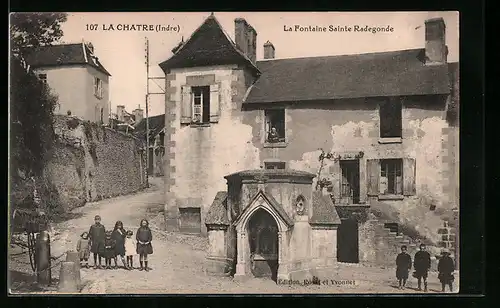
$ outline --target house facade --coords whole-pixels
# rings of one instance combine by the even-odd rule
[[[280,270],[262,269],[284,278],[307,269],[330,265],[332,259],[343,262],[387,262],[387,250],[399,249],[401,234],[394,235],[388,224],[374,216],[372,209],[387,205],[408,216],[426,198],[442,209],[458,207],[457,124],[449,119],[449,111],[458,105],[458,65],[448,63],[444,19],[434,19],[426,21],[426,34],[419,49],[353,55],[284,59],[275,59],[276,50],[271,42],[264,44],[264,60],[256,61],[257,31],[243,19],[235,19],[235,43],[230,39],[212,14],[187,40],[175,48],[173,56],[159,65],[166,74],[165,152],[164,161],[166,198],[165,221],[169,230],[208,234],[214,272],[245,274],[259,270],[255,257],[276,261]],[[262,257],[253,239],[260,238],[251,229],[252,214],[261,208],[274,222],[270,239],[274,252]],[[310,244],[300,255],[293,255],[293,243],[300,240]],[[384,246],[386,250],[376,254],[376,248]],[[298,216],[297,207],[306,209]]]
[[[41,80],[47,83],[55,94],[59,97],[59,104],[56,108],[55,113],[65,115],[69,112],[73,115],[85,120],[107,124],[109,121],[109,79],[111,75],[104,67],[98,58],[91,43],[82,42],[77,44],[66,44],[47,46],[43,46],[32,50],[28,53],[27,62]]]
[[[148,175],[153,176],[164,176],[164,161],[165,149],[164,145],[165,137],[164,139],[165,131],[165,115],[163,114],[149,117],[149,135],[148,166]],[[145,147],[146,145],[146,123],[147,119],[145,118],[136,124],[134,135],[142,141]]]

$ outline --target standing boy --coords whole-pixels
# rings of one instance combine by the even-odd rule
[[[91,252],[93,253],[94,263],[94,269],[102,268],[102,259],[104,252],[105,241],[106,235],[105,227],[101,223],[101,217],[97,214],[94,219],[94,224],[90,228],[89,232],[89,236],[91,244]]]
[[[426,251],[426,245],[421,243],[420,247],[420,251],[417,252],[414,257],[414,262],[415,276],[418,280],[418,290],[421,291],[421,284],[422,278],[424,283],[424,291],[426,292],[428,291],[427,286],[427,282],[428,272],[431,266],[431,261],[429,252]]]
[[[453,284],[454,278],[453,273],[455,269],[455,265],[453,260],[450,256],[448,249],[443,249],[441,258],[439,259],[438,266],[438,277],[441,283],[442,287],[442,292],[446,292],[445,291],[446,284],[447,286],[448,284],[450,292],[453,292]]]
[[[407,253],[407,248],[404,244],[401,248],[401,253],[397,255],[396,262],[396,278],[398,279],[399,285],[399,289],[405,289],[406,284],[408,277],[408,273],[411,268],[412,264],[411,256]]]

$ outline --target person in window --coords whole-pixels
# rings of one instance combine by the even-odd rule
[[[275,127],[272,127],[269,133],[268,134],[268,142],[279,142],[279,136]]]

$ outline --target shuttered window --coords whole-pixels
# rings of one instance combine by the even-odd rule
[[[181,124],[199,124],[218,123],[220,116],[220,88],[219,84],[207,86],[183,86],[181,96],[181,116],[180,118]]]
[[[415,182],[416,166],[414,158],[405,158],[401,159],[367,159],[367,192],[368,196],[387,195],[400,195],[411,196],[416,194],[416,184]]]

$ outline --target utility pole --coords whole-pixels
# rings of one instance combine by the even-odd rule
[[[146,82],[147,89],[145,99],[146,111],[145,109],[146,115],[146,162],[147,178],[146,176],[147,181],[146,181],[148,188],[149,186],[149,159],[150,161],[149,152],[150,154],[149,145],[149,117],[148,113],[149,105],[149,55],[149,42],[147,38],[147,36],[145,40],[146,46],[146,66],[147,84]]]
[[[149,179],[149,169],[150,159],[154,159],[149,157],[150,150],[149,149],[150,145],[149,122],[149,99],[150,95],[165,95],[165,91],[163,88],[161,92],[150,92],[149,81],[151,80],[155,81],[156,80],[165,80],[165,77],[150,77],[149,72],[149,65],[150,67],[149,58],[149,41],[147,37],[145,39],[146,64],[146,68],[147,80],[145,100],[146,108],[146,150],[146,155],[147,159],[146,160],[147,164],[146,168]],[[160,88],[162,87],[157,84]],[[147,181],[149,187],[149,180],[148,182]]]

